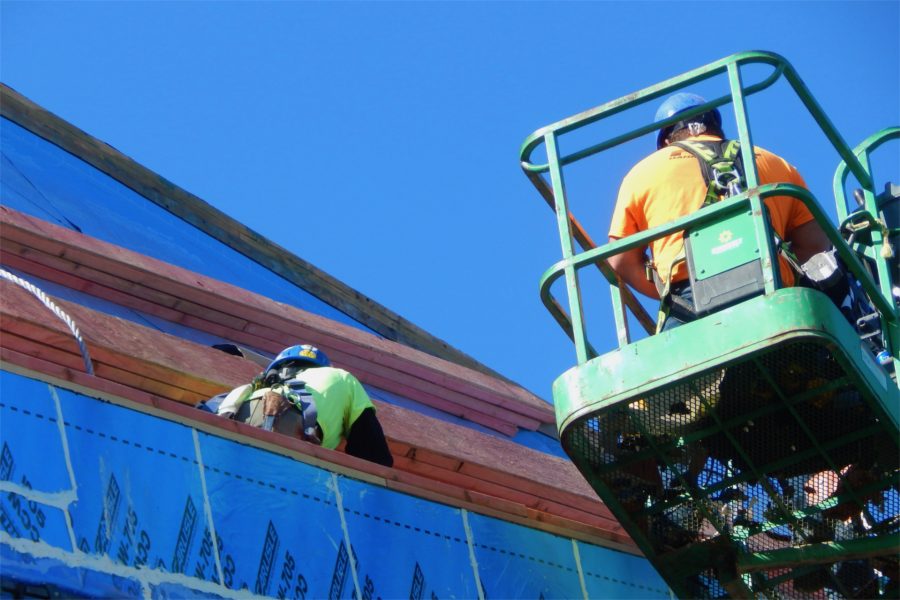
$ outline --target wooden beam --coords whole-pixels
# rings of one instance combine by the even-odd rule
[[[173,336],[86,308],[80,305],[55,299],[56,304],[72,318],[79,328],[91,355],[99,362],[167,384],[174,388],[189,389],[206,398],[249,381],[259,370],[252,362]],[[0,316],[5,330],[48,344],[79,352],[74,338],[64,323],[35,297],[12,282],[4,280],[0,282]]]
[[[71,303],[59,301],[58,305],[69,314],[79,326],[95,362],[98,376],[177,401],[191,403],[248,381],[257,371],[257,366],[251,361],[237,357]],[[542,494],[527,493],[556,500],[554,495],[576,493],[593,497],[593,492],[570,463],[502,439],[480,433],[469,428],[433,419],[419,413],[383,403],[377,403],[378,413],[387,434],[411,447],[429,449],[434,453],[487,468],[477,472],[486,481],[493,477],[492,470],[535,481]],[[0,332],[16,336],[3,341],[4,347],[22,338],[33,340],[42,348],[49,346],[75,356],[79,352],[66,326],[29,293],[8,281],[0,283]],[[74,365],[71,359],[63,364],[70,368]],[[27,352],[29,348],[17,347],[18,352]]]
[[[523,389],[406,347],[267,299],[238,288],[178,268],[22,214],[0,206],[3,226],[5,262],[25,271],[125,305],[240,343],[276,351],[300,338],[364,359],[367,364],[379,363],[400,375],[407,374],[417,377],[417,387],[434,395],[434,386],[444,387],[443,395],[456,404],[464,404],[480,412],[498,415],[495,409],[482,405],[488,403],[502,410],[505,418],[521,427],[535,429],[542,423],[553,423],[552,407]],[[85,280],[71,279],[71,273]]]
[[[335,363],[352,371],[364,383],[369,384],[482,425],[511,436],[516,434],[519,426],[533,430],[540,425],[538,421],[411,376],[401,372],[387,371],[376,363],[347,354],[330,351],[330,339],[319,340],[316,336],[304,335],[303,340],[328,348]],[[90,291],[94,295],[159,317],[217,335],[229,340],[276,352],[295,340],[286,334],[269,331],[270,335],[282,340],[268,340],[212,323],[181,316],[173,319],[169,309],[137,297],[95,284],[42,264],[47,256],[32,250],[25,252],[14,242],[5,242],[8,251],[0,251],[0,258],[6,265],[47,280],[81,291]],[[49,261],[61,266],[59,261],[49,257]],[[18,254],[23,254],[40,262],[23,258]],[[76,270],[83,275],[83,270]]]
[[[512,500],[528,508],[568,518],[627,536],[624,530],[615,518],[608,511],[599,511],[596,507],[605,508],[598,500],[589,512],[573,506],[570,501],[574,496],[562,493],[557,489],[545,485],[539,494],[504,485],[495,478],[480,478],[471,476],[460,470],[448,469],[438,465],[434,465],[430,458],[428,449],[418,449],[413,457],[395,457],[395,467],[414,472],[470,490],[501,498]]]
[[[627,535],[618,523],[562,504],[507,488],[492,482],[466,476],[462,474],[435,467],[407,458],[395,458],[395,467],[462,488],[472,493],[476,493],[495,498],[513,502],[524,508],[569,519],[618,535],[627,540]]]
[[[97,376],[170,399],[191,404],[246,381],[257,368],[250,362],[152,330],[72,304],[60,302],[60,306],[79,324],[95,362]],[[485,466],[478,472],[486,481],[497,475],[488,465],[499,463],[522,479],[528,476],[545,477],[546,481],[535,485],[527,492],[533,496],[535,488],[545,490],[560,478],[560,465],[573,472],[571,465],[513,443],[493,438],[461,426],[445,423],[399,407],[378,403],[378,413],[388,435],[417,448],[431,448],[432,453],[462,459],[456,452],[463,447],[466,451],[464,460]],[[63,324],[26,292],[7,281],[0,286],[3,296],[0,329],[4,335],[3,345],[21,352],[31,352],[48,357],[47,348],[56,348],[71,355],[64,365],[72,369],[79,364],[77,347]],[[187,370],[205,372],[220,379],[210,383],[211,388],[205,388]],[[27,347],[18,341],[23,338],[35,341]],[[170,361],[171,356],[181,357],[179,362]],[[135,351],[136,356],[128,356],[128,351]],[[514,460],[503,456],[515,454]],[[189,352],[192,359],[183,360]],[[51,356],[59,361],[59,353]]]

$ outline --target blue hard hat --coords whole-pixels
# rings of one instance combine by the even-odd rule
[[[311,345],[303,344],[305,345],[297,345],[286,348],[279,353],[266,369],[265,372],[269,372],[273,369],[277,369],[282,365],[289,362],[299,362],[308,363],[312,366],[319,367],[331,366],[331,362],[325,353],[321,350]]]
[[[696,94],[685,92],[680,92],[671,96],[662,103],[656,112],[655,120],[660,121],[706,103],[706,99]],[[665,140],[672,132],[687,125],[683,122],[678,122],[660,130],[657,139],[657,148],[663,148]],[[717,128],[721,128],[721,115],[717,108],[695,117],[699,122],[708,117]]]

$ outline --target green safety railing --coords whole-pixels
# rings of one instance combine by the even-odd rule
[[[875,295],[867,288],[867,293],[874,299],[894,299],[893,286],[900,284],[889,271],[887,262],[875,249],[880,247],[887,248],[889,252],[900,252],[900,248],[890,249],[888,241],[890,236],[898,234],[896,230],[890,231],[884,222],[879,220],[879,207],[874,186],[863,187],[863,204],[853,211],[849,210],[845,193],[847,177],[851,171],[851,165],[843,160],[836,170],[833,181],[833,187],[837,210],[837,214],[841,230],[849,222],[863,219],[873,225],[870,232],[871,244],[862,249],[866,256],[874,262],[879,283],[879,294]],[[865,172],[871,175],[871,154],[886,142],[900,139],[900,127],[890,127],[871,135],[852,151],[854,156]],[[895,371],[900,365],[900,325],[896,318],[896,305],[892,303],[893,310],[888,311],[878,306],[882,319],[882,330],[894,361]]]
[[[762,208],[762,199],[772,195],[791,195],[803,202],[811,211],[852,272],[859,280],[883,316],[886,331],[892,331],[890,352],[896,358],[899,342],[897,330],[897,311],[892,300],[886,261],[878,261],[879,286],[871,277],[807,190],[787,184],[760,185],[753,153],[742,153],[748,190],[740,195],[667,224],[597,248],[568,208],[563,167],[610,149],[694,115],[698,115],[729,103],[733,105],[740,144],[745,148],[753,146],[745,98],[763,91],[784,77],[843,161],[835,180],[841,180],[841,194],[847,174],[852,173],[866,192],[866,208],[875,211],[875,191],[868,156],[876,147],[898,135],[895,129],[877,134],[855,150],[847,144],[788,61],[775,53],[754,51],[736,54],[537,130],[526,139],[520,153],[521,167],[555,213],[564,257],[543,275],[540,286],[542,300],[553,317],[574,342],[579,365],[598,355],[586,335],[578,272],[587,265],[597,266],[611,286],[615,323],[620,348],[631,341],[626,312],[627,307],[648,332],[653,332],[654,322],[627,287],[621,284],[605,261],[611,256],[644,245],[655,239],[733,212],[749,209],[754,216],[754,227],[764,271],[765,292],[770,295],[778,286],[773,247]],[[679,90],[723,74],[727,75],[730,93],[661,121],[650,123],[567,155],[560,155],[559,141],[562,136]],[[743,85],[741,68],[750,65],[769,65],[773,70],[767,77],[751,85]],[[553,295],[549,287],[560,278],[564,278],[568,297],[568,312]],[[541,146],[546,147],[547,163],[534,163],[531,156]],[[583,251],[576,252],[576,241]]]
[[[801,288],[780,290],[779,265],[763,202],[773,196],[792,196],[807,207],[880,316],[883,341],[899,373],[900,313],[894,298],[896,261],[888,263],[888,240],[900,231],[886,228],[872,170],[871,153],[888,141],[900,139],[900,127],[887,128],[850,149],[786,59],[768,52],[739,53],[543,128],[528,136],[520,153],[522,169],[554,212],[564,257],[542,275],[539,294],[546,308],[575,344],[578,365],[553,383],[560,442],[572,461],[678,595],[697,597],[696,581],[714,576],[724,592],[737,597],[781,597],[782,588],[796,591],[842,560],[891,557],[899,542],[896,492],[876,513],[868,495],[900,488],[900,475],[895,464],[900,400],[896,378],[876,364],[870,349],[829,297]],[[747,191],[657,227],[597,246],[569,209],[563,168],[692,116],[732,103],[742,148],[753,148],[745,98],[767,89],[784,77],[841,158],[833,183],[839,226],[834,226],[811,192],[795,184],[760,184],[754,152],[742,152]],[[660,335],[632,341],[627,310],[652,335],[656,323],[609,266],[608,259],[665,236],[718,222],[749,212],[763,275],[764,294],[728,309],[735,320],[706,320]],[[560,153],[560,140],[567,134],[721,74],[727,76],[730,93],[664,120],[650,123],[567,154]],[[580,278],[586,267],[597,268],[610,285],[619,350],[601,355],[586,334]],[[822,473],[839,482],[846,466],[859,460],[873,462],[872,481],[798,507],[786,494],[785,480]],[[872,527],[836,541],[820,542],[804,529],[809,519],[823,518],[828,509],[850,503]],[[689,544],[668,538],[666,518],[687,512],[713,528]],[[731,502],[720,495],[740,489],[748,493],[737,505],[753,516],[755,501],[769,502],[767,509],[741,525],[718,512]],[[860,205],[849,209],[844,189],[851,173],[863,189]],[[754,84],[743,84],[742,68],[760,64],[773,69]],[[791,530],[790,546],[761,542],[767,533]],[[695,343],[685,356],[674,357],[669,344],[688,339]],[[847,582],[830,574],[829,588],[849,597]],[[563,279],[568,304],[554,297],[552,288]],[[849,391],[856,393],[852,411],[837,402]],[[691,475],[691,464],[709,474],[703,485]],[[842,235],[849,228],[864,233],[851,245]],[[546,148],[546,164],[531,157],[540,146]],[[740,327],[741,319],[752,320],[758,328]],[[833,361],[820,361],[824,351]]]

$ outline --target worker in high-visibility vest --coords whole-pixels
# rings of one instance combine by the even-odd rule
[[[283,350],[254,382],[236,388],[229,393],[217,408],[217,414],[295,436],[330,449],[337,448],[342,439],[346,439],[345,453],[387,466],[393,466],[393,460],[373,403],[357,378],[345,370],[333,367],[328,357],[322,350],[310,345],[295,345]]]

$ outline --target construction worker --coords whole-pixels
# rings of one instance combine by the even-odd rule
[[[309,345],[296,345],[284,349],[253,382],[236,388],[229,393],[217,408],[217,414],[290,435],[295,436],[330,449],[338,447],[342,438],[346,439],[345,453],[387,466],[393,466],[393,460],[372,402],[359,380],[349,372],[332,366],[324,351]]]
[[[691,213],[702,207],[709,188],[704,179],[702,166],[692,153],[673,144],[677,142],[718,142],[724,139],[721,116],[717,108],[661,129],[657,138],[657,150],[633,167],[621,184],[609,231],[609,240],[613,241],[659,226]],[[687,269],[679,257],[683,255],[684,246],[681,231],[650,242],[651,263],[658,284],[647,277],[645,248],[636,248],[609,258],[609,264],[623,281],[646,296],[658,299],[668,283],[669,295],[679,295],[690,304],[691,294],[687,281]],[[808,209],[798,200],[789,196],[775,196],[764,199],[772,229],[781,239],[790,242],[792,251],[801,264],[814,255],[830,248],[830,243]],[[789,183],[805,187],[805,182],[795,168],[779,157],[756,146],[754,150],[760,183]],[[705,99],[695,94],[678,93],[667,99],[655,114],[657,122],[706,103]],[[693,319],[693,315],[673,310],[663,328],[667,329]],[[793,285],[795,278],[790,267],[782,257],[780,273],[784,285]]]
[[[739,146],[725,140],[720,112],[715,109],[683,119],[658,131],[656,151],[633,167],[621,184],[609,231],[610,242],[671,222],[740,190],[728,189],[729,179],[718,182],[721,194],[715,194],[710,181],[710,166],[725,157],[736,167],[741,163],[738,154],[727,155],[730,147],[735,153]],[[684,252],[683,232],[676,232],[649,243],[653,280],[647,276],[646,248],[636,248],[608,259],[610,265],[622,281],[647,296],[662,300],[664,320],[659,323],[661,329],[670,329],[697,318],[688,308],[693,305]],[[771,463],[808,443],[807,435],[795,422],[779,413],[756,419],[755,426],[709,437],[685,449],[691,464],[684,477],[692,481],[709,458],[742,470],[751,468],[742,461],[747,457],[758,466]],[[818,460],[802,464],[780,478],[785,495],[797,510],[847,489],[861,488],[872,475],[858,463],[872,463],[863,448],[847,444],[845,453],[830,455],[839,462],[839,475]],[[790,196],[772,196],[764,200],[773,233],[788,244],[799,266],[832,246],[809,210],[801,201]],[[795,407],[796,411],[813,413],[805,421],[817,439],[833,439],[866,425],[857,414],[858,394],[853,390],[836,390]],[[766,385],[755,386],[756,367],[748,363],[729,368],[718,386],[717,416],[723,421],[733,420],[776,400]],[[841,503],[825,515],[805,517],[792,524],[795,544],[834,540],[841,527],[862,508],[854,503]],[[826,352],[805,357],[808,364],[806,371],[788,363],[771,368],[781,390],[793,397],[816,385],[816,378],[834,369],[834,359]],[[668,510],[647,527],[659,548],[681,546],[701,538],[696,517]],[[753,147],[760,184],[785,183],[806,187],[804,180],[792,165],[769,151]],[[623,480],[621,497],[635,497],[640,504],[647,489],[659,494],[660,478],[655,472],[643,473],[650,462],[633,464]],[[695,94],[678,93],[665,100],[655,115],[659,122],[707,103],[705,99]],[[862,589],[870,583],[870,565],[842,563],[835,567],[851,589]],[[830,577],[815,572],[794,582],[798,590],[815,591],[829,585]],[[793,286],[797,279],[791,264],[779,253],[779,271],[782,285]],[[752,443],[764,431],[766,444]],[[669,410],[677,414],[686,407],[674,405]],[[735,451],[735,437],[746,454]],[[730,176],[741,181],[741,173],[734,170]],[[878,500],[880,491],[865,499]],[[818,418],[819,413],[827,413],[828,419]]]
[[[721,115],[717,108],[663,127],[657,135],[657,150],[639,162],[630,170],[621,183],[609,230],[610,242],[662,225],[695,212],[707,204],[710,188],[704,172],[704,165],[695,154],[675,144],[682,142],[715,143],[724,141]],[[648,277],[646,247],[635,248],[609,258],[608,263],[622,281],[646,296],[662,300],[658,330],[672,328],[697,317],[687,308],[693,305],[684,252],[683,232],[676,232],[649,243],[650,263],[654,277]],[[766,199],[770,222],[777,235],[791,242],[798,259],[802,261],[831,246],[809,211],[800,201],[790,197],[779,196]],[[675,513],[661,515],[651,527],[652,536],[659,547],[678,547],[696,538],[699,524]],[[770,152],[754,148],[760,183],[786,182],[805,187],[805,182],[794,167]],[[662,481],[652,461],[631,466],[630,478],[623,478],[623,497],[636,497],[641,504],[645,490],[660,490]],[[664,120],[706,103],[705,99],[695,94],[678,93],[665,100],[656,113],[656,121]],[[706,461],[706,448],[691,447],[689,456],[697,471]],[[781,264],[781,280],[787,285],[793,284],[794,276],[788,265]],[[677,413],[683,408],[673,405],[669,412]],[[672,296],[678,296],[683,302],[672,302]],[[692,471],[687,478],[692,479],[698,474]]]

